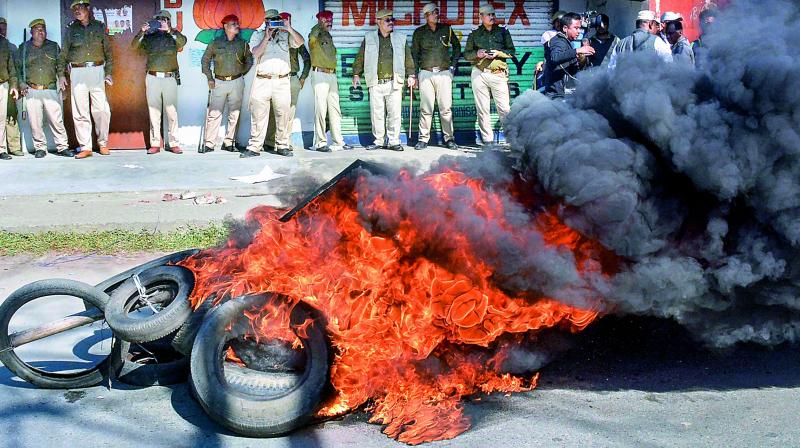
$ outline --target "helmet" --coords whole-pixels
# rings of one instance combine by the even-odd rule
[[[567,12],[562,10],[558,10],[552,15],[551,22],[554,22],[561,19],[563,16],[567,14]]]

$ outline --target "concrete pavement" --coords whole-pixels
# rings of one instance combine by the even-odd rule
[[[800,353],[786,346],[771,350],[747,347],[725,354],[709,353],[695,346],[679,328],[662,321],[646,321],[630,318],[599,321],[577,337],[575,348],[543,369],[538,388],[529,393],[479,398],[465,405],[474,427],[453,440],[429,444],[438,447],[506,447],[549,446],[566,447],[744,446],[800,446],[800,426],[796,425],[800,409]],[[404,446],[383,436],[378,425],[369,424],[365,413],[352,414],[340,420],[321,423],[282,438],[252,439],[234,435],[210,421],[190,396],[188,386],[135,388],[121,384],[71,391],[37,390],[13,377],[4,367],[0,367],[0,448],[96,446],[135,447],[283,447],[348,446],[371,447]],[[161,254],[132,254],[119,256],[75,255],[18,256],[0,258],[0,302],[16,288],[31,281],[49,277],[71,278],[95,283],[119,271],[151,259]],[[49,343],[48,351],[67,358],[76,356],[71,345]],[[42,314],[36,318],[56,318]]]
[[[314,189],[357,159],[381,162],[396,166],[407,165],[423,170],[444,155],[457,156],[474,156],[474,149],[466,148],[462,151],[453,151],[432,146],[421,152],[408,146],[404,152],[355,150],[324,153],[296,148],[294,157],[288,158],[268,153],[250,159],[239,159],[237,154],[220,151],[202,155],[190,150],[181,155],[164,152],[149,156],[143,151],[114,150],[110,156],[95,155],[87,160],[66,159],[51,154],[40,160],[29,155],[0,163],[0,229],[23,232],[57,229],[64,230],[106,230],[118,228],[132,230],[166,230],[189,225],[202,226],[211,221],[221,221],[225,216],[241,217],[252,207],[263,204],[278,206],[292,205],[296,198]],[[225,204],[195,205],[190,201],[162,202],[164,193],[178,194],[185,191],[213,194],[227,199]],[[287,177],[252,185],[238,182],[228,178],[258,173],[265,165]]]

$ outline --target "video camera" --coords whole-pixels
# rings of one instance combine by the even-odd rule
[[[161,23],[158,19],[153,19],[147,22],[149,27],[147,34],[151,34],[155,33],[159,31],[161,27]]]
[[[284,20],[280,19],[276,19],[274,20],[270,20],[269,19],[268,24],[270,28],[280,28],[285,26],[285,24]]]
[[[597,11],[587,11],[580,14],[581,18],[581,26],[584,30],[588,30],[592,28],[599,28],[602,22],[600,13]]]

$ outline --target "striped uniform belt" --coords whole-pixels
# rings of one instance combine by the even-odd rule
[[[147,74],[161,78],[170,78],[175,76],[174,72],[167,72],[151,71],[147,71]]]
[[[100,66],[104,64],[104,61],[87,61],[89,62],[74,63],[70,63],[70,66],[74,68],[93,67],[95,67]]]
[[[335,73],[337,71],[334,69],[330,69],[319,67],[313,67],[312,71],[324,73],[331,74]]]
[[[28,83],[28,87],[35,90],[49,90],[48,85],[41,85],[33,83]]]
[[[494,69],[486,68],[482,70],[482,71],[486,73],[499,74],[506,74],[508,73],[508,69]]]
[[[383,79],[378,79],[377,82],[379,84],[383,84],[392,82],[395,79],[393,78],[387,78]]]
[[[445,71],[449,71],[449,67],[431,67],[429,68],[423,68],[423,70],[430,71],[434,73],[442,72]]]
[[[276,79],[285,78],[290,76],[290,73],[282,74],[283,75],[275,74],[265,74],[257,73],[256,77],[264,79]]]
[[[229,81],[237,79],[243,76],[243,74],[237,74],[239,75],[227,76],[221,76],[215,75],[214,77],[219,80],[225,81]]]

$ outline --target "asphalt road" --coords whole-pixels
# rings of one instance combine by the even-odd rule
[[[796,348],[780,347],[771,351],[749,346],[726,353],[708,352],[696,346],[680,328],[663,320],[607,317],[572,339],[572,348],[543,368],[539,387],[529,393],[478,397],[465,405],[474,425],[455,439],[428,445],[454,447],[593,446],[693,446],[800,446],[800,372],[800,355]],[[350,446],[369,447],[402,446],[382,435],[380,426],[367,423],[365,413],[352,414],[340,420],[321,423],[286,437],[262,440],[239,437],[211,422],[190,396],[187,386],[136,388],[122,384],[69,391],[34,389],[0,368],[0,447],[114,446],[119,447],[265,447]],[[0,258],[0,302],[16,288],[34,280],[51,277],[71,278],[96,283],[114,273],[153,258],[157,253],[119,256],[69,255]],[[57,359],[74,356],[72,344],[64,338],[47,343],[46,354]],[[58,315],[58,307],[52,307],[42,314]]]
[[[420,152],[408,147],[403,153],[385,150],[367,151],[362,148],[326,153],[296,148],[294,157],[288,158],[269,153],[247,159],[240,159],[237,154],[221,151],[205,154],[188,151],[181,155],[164,152],[149,156],[143,151],[119,150],[106,157],[97,155],[85,160],[67,159],[51,155],[39,160],[29,155],[0,163],[0,229],[21,232],[53,230],[104,230],[115,229],[161,231],[190,225],[205,226],[210,220],[220,221],[229,216],[240,218],[252,207],[263,204],[278,206],[293,204],[294,199],[322,184],[357,159],[379,162],[394,166],[407,166],[414,170],[424,170],[444,155],[458,157],[475,155],[475,148],[464,148],[458,151],[432,146]],[[211,194],[226,199],[224,204],[196,205],[191,201],[162,201],[164,194],[179,194],[186,191]],[[248,184],[232,180],[232,176],[245,176],[259,173],[265,166],[287,176],[264,183]]]

